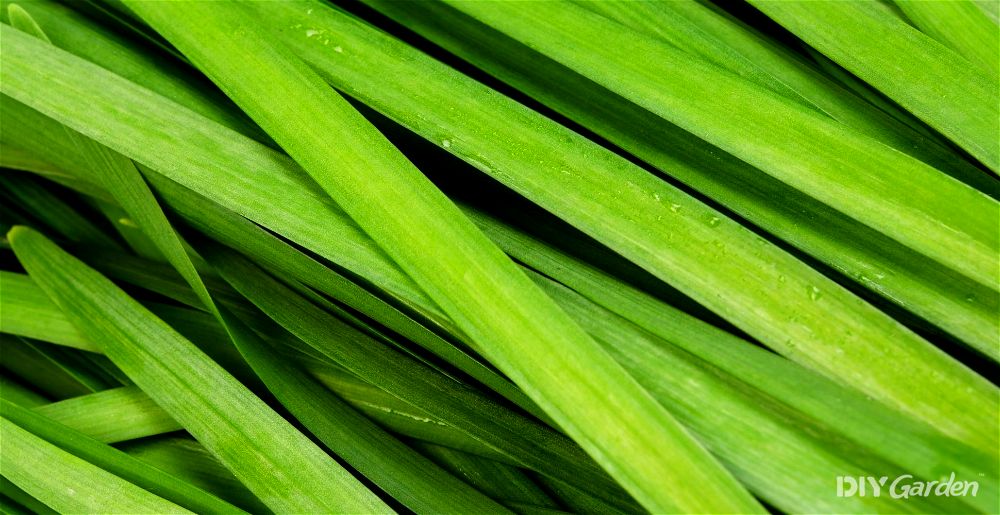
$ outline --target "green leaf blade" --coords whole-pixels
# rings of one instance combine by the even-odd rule
[[[67,254],[36,232],[19,226],[8,234],[15,252],[29,273],[84,333],[101,342],[104,352],[188,430],[210,449],[267,504],[276,510],[301,511],[388,511],[382,503],[320,450],[202,353],[106,279]],[[246,449],[260,449],[247,455]],[[149,344],[156,341],[155,351]]]
[[[996,136],[1000,126],[1000,115],[996,77],[989,77],[947,48],[931,39],[889,12],[867,2],[774,2],[750,0],[754,6],[848,70],[878,89],[959,145],[996,173],[1000,171],[1000,149],[996,143]],[[995,51],[983,49],[992,53],[991,59],[995,65]]]
[[[62,513],[186,513],[190,512],[80,458],[66,452],[27,431],[4,417],[0,417],[0,439],[2,447],[3,476],[32,496],[41,500],[50,507]]]
[[[484,352],[651,511],[669,509],[759,511],[755,501],[658,405],[580,329],[546,297],[380,134],[289,51],[258,36],[250,37],[255,26],[239,7],[228,4],[198,3],[182,5],[132,2],[126,3],[177,46],[245,110],[326,190],[460,326]],[[292,94],[295,102],[279,103],[263,100],[279,94]],[[327,134],[343,134],[351,144],[331,145]],[[522,353],[525,343],[532,342],[532,360]],[[421,244],[420,240],[437,242],[434,248]],[[613,404],[604,392],[615,392]],[[586,383],[578,381],[583,373],[589,377]]]

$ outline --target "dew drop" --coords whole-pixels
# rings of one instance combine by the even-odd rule
[[[681,205],[677,204],[671,204],[670,206],[670,210],[675,213],[677,213],[680,211],[681,207]]]
[[[477,156],[464,156],[464,159],[468,164],[481,171],[488,174],[493,174],[493,167],[488,163],[482,160]]]
[[[306,11],[307,16],[308,15],[311,15],[313,13],[313,9],[311,8]]]
[[[974,303],[975,301],[975,297],[971,294],[970,294],[965,297],[965,301],[969,303]]]
[[[711,227],[716,227],[721,224],[721,219],[718,217],[713,216],[709,219],[708,224]]]
[[[821,293],[819,289],[817,287],[813,286],[809,286],[808,290],[809,296],[810,299],[814,301],[819,299],[821,297]]]
[[[343,49],[340,45],[334,47],[334,51],[338,53],[343,53]]]
[[[129,218],[119,218],[118,223],[124,226],[135,228],[138,228],[138,226],[134,221]]]
[[[452,143],[451,140],[447,139],[443,139],[441,143],[444,148],[450,148]]]
[[[787,282],[787,277],[784,275],[779,275],[778,277],[778,281],[781,283],[783,283]]]
[[[315,36],[319,34],[319,31],[314,29],[308,29],[305,31],[306,37],[310,38]]]
[[[656,201],[659,202],[661,201],[661,197],[658,193],[654,193],[653,196]]]

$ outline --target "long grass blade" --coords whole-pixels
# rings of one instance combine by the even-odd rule
[[[996,476],[989,466],[996,451],[980,453],[959,442],[946,438],[925,425],[886,410],[879,404],[822,376],[694,318],[580,260],[544,244],[528,235],[480,213],[475,219],[489,236],[514,258],[574,289],[585,297],[675,346],[681,348],[796,410],[871,453],[924,477],[936,477],[943,464],[967,477]],[[562,304],[581,307],[580,303],[557,289],[551,294]],[[986,506],[1000,495],[992,482],[982,494]],[[641,360],[636,361],[629,370],[641,375],[648,365]],[[579,318],[586,324],[602,315],[592,310]],[[615,346],[617,352],[630,352],[631,345],[626,341]],[[671,374],[656,372],[652,376],[665,379]],[[622,327],[621,334],[635,333],[630,328]],[[645,355],[642,350],[632,350],[634,356]],[[995,421],[990,428],[998,428]]]
[[[479,346],[481,350],[649,509],[726,510],[757,511],[756,503],[697,443],[580,329],[535,287],[414,167],[336,93],[282,45],[252,34],[254,25],[237,4],[200,3],[184,4],[125,2],[185,54],[246,111],[352,216]],[[278,104],[263,99],[278,93],[295,97],[295,102]],[[326,134],[340,133],[352,143],[331,146]],[[586,369],[587,383],[574,380]],[[532,358],[523,353],[530,340]],[[429,248],[421,241],[435,241],[439,244]],[[342,162],[349,166],[330,166]]]
[[[920,161],[891,150],[877,140],[860,135],[811,110],[801,108],[764,89],[647,37],[621,30],[614,22],[582,9],[559,2],[538,3],[531,9],[512,9],[508,3],[456,2],[448,4],[535,48],[602,85],[751,164],[766,173],[994,289],[1000,282],[996,261],[998,238],[993,222],[1000,215],[998,203]],[[995,93],[977,105],[984,110],[1000,101]],[[693,86],[712,83],[711,91]],[[625,56],[644,55],[640,61]]]
[[[511,383],[455,345],[432,332],[403,312],[375,296],[353,282],[308,256],[246,219],[154,172],[151,176],[151,181],[170,206],[195,227],[216,240],[245,254],[254,256],[255,261],[336,299],[363,314],[384,325],[401,336],[423,347],[528,411],[539,411],[527,397]],[[427,316],[429,322],[436,324],[448,323],[443,329],[452,334],[461,333],[434,304],[412,305],[422,299],[394,298],[411,309],[416,309]]]
[[[932,2],[908,0],[896,0],[894,4],[900,8],[908,20],[918,27],[921,31],[947,46],[994,77],[1000,76],[1000,60],[996,59],[996,51],[1000,46],[1000,32],[997,28],[997,24],[989,19],[984,11],[971,1],[965,0],[954,0],[946,2]]]
[[[809,2],[775,2],[751,0],[751,4],[830,58],[892,99],[950,139],[995,172],[1000,171],[1000,149],[996,144],[996,135],[1000,129],[1000,112],[995,108],[1000,103],[996,76],[982,73],[979,66],[970,66],[968,61],[892,14],[881,9],[874,3],[825,1]],[[995,52],[991,53],[992,64],[996,65]]]
[[[67,426],[81,433],[104,443],[113,443],[166,433],[183,429],[175,420],[139,388],[133,386],[115,388],[91,394],[71,398],[37,407],[35,411],[56,422]]]
[[[879,107],[868,104],[849,90],[826,77],[790,48],[773,41],[712,8],[695,0],[680,0],[668,2],[573,2],[632,28],[668,41],[679,48],[734,72],[794,100],[801,101],[847,126],[917,158],[970,184],[982,186],[992,181],[982,170],[958,156],[950,149],[892,116]]]
[[[119,445],[121,450],[138,459],[202,489],[218,496],[250,513],[270,513],[267,507],[258,499],[207,450],[196,441],[189,437],[175,436],[163,436],[165,437],[138,440]]]
[[[497,405],[495,401],[458,382],[431,371],[414,359],[366,337],[309,303],[244,259],[232,256],[216,257],[215,265],[224,278],[266,314],[318,352],[362,379],[377,385],[399,398],[417,407],[431,403],[441,409],[441,415],[450,424],[497,451],[526,466],[567,481],[585,477],[597,488],[608,488],[613,492],[617,490],[592,464],[582,459],[581,451],[567,439],[536,422]]]
[[[22,428],[58,447],[84,460],[171,502],[197,513],[244,513],[235,507],[208,493],[141,462],[120,451],[57,423],[35,412],[7,402],[2,402],[2,416]]]
[[[27,13],[39,27],[45,30],[47,38],[55,45],[110,70],[136,83],[151,89],[215,121],[235,128],[261,141],[271,141],[245,115],[233,108],[232,103],[205,79],[185,71],[185,67],[164,52],[159,52],[147,45],[137,46],[134,41],[88,20],[83,14],[75,11],[69,6],[50,0],[0,0],[0,18],[9,21],[8,11],[13,4],[23,13]]]
[[[279,401],[313,434],[327,447],[401,503],[418,513],[440,513],[452,511],[463,513],[504,513],[504,508],[458,480],[374,424],[301,370],[286,362],[259,338],[248,337],[239,339],[237,345],[244,357]],[[233,325],[239,322],[229,321]]]
[[[27,275],[0,270],[0,282],[3,286],[3,294],[0,298],[0,332],[11,334],[72,347],[93,352],[99,351],[98,347],[90,342],[61,312],[42,290],[38,288]]]
[[[555,508],[555,503],[522,471],[509,465],[485,459],[453,449],[426,443],[414,443],[414,447],[439,465],[492,498],[508,506],[526,505],[551,508]]]
[[[216,312],[215,304],[178,236],[174,231],[141,174],[130,159],[74,131],[67,129],[66,136],[79,151],[78,155],[83,161],[83,168],[92,174],[94,182],[108,192],[119,206],[127,212],[135,224],[139,226],[156,247],[188,283],[196,295],[212,312]],[[43,28],[23,9],[16,4],[11,4],[8,9],[12,25],[45,41],[50,41]]]
[[[314,3],[281,2],[251,5],[275,24],[277,34],[335,85],[484,171],[675,286],[761,340],[794,359],[835,377],[847,370],[867,370],[840,379],[904,411],[915,415],[962,439],[983,440],[979,427],[984,419],[961,429],[943,420],[956,421],[976,411],[952,410],[952,400],[933,408],[926,400],[946,392],[966,391],[974,383],[980,409],[989,409],[992,388],[957,365],[917,365],[929,359],[936,362],[944,356],[908,331],[785,254],[641,170],[599,150],[572,133],[474,83],[407,46],[363,24]],[[914,384],[915,377],[941,379],[944,368],[954,371],[947,376],[967,385],[935,386]],[[337,35],[335,40],[307,37],[294,26],[307,26]],[[902,360],[927,371],[921,374],[903,373],[896,365]],[[429,82],[415,92],[405,78],[417,76]],[[890,355],[870,342],[894,343]],[[754,305],[753,317],[740,306]],[[452,105],[456,109],[435,109],[441,105]],[[964,395],[953,402],[969,402]],[[885,366],[872,365],[887,358]],[[378,79],[370,71],[382,70]],[[336,52],[336,46],[353,51]]]
[[[607,139],[670,176],[680,180],[762,228],[830,266],[863,287],[939,326],[995,360],[1000,354],[995,335],[1000,331],[1000,319],[994,315],[1000,307],[1000,293],[957,273],[784,184],[618,96],[510,38],[442,4],[402,2],[370,2],[379,11]],[[993,196],[1000,195],[1000,183],[988,175],[977,172],[990,185]],[[739,49],[749,47],[741,38]]]
[[[3,476],[32,496],[40,500],[56,511],[63,513],[192,513],[84,460],[73,455],[36,436],[4,417],[0,417],[0,444],[2,448]]]
[[[849,513],[915,511],[962,510],[962,500],[935,499],[918,506],[914,498],[902,503],[891,498],[840,498],[823,494],[829,490],[829,477],[841,474],[862,476],[893,477],[912,472],[872,454],[811,418],[779,404],[757,391],[658,339],[548,280],[541,279],[548,294],[561,300],[560,304],[600,341],[666,406],[710,449],[729,465],[740,480],[770,504],[790,513]],[[952,443],[949,461],[963,477],[996,482],[991,467],[992,457]],[[997,498],[995,488],[990,487],[983,497],[972,502],[987,511]],[[926,480],[942,480],[938,467],[923,467],[928,473]],[[933,451],[949,447],[933,440]]]
[[[450,139],[449,141],[451,141]],[[450,146],[450,143],[449,144]]]
[[[390,510],[335,462],[206,356],[105,278],[70,256],[39,234],[26,228],[15,228],[8,236],[21,263],[82,332],[100,343],[106,354],[190,432],[204,444],[271,508],[281,511],[351,511],[382,512]],[[258,449],[252,456],[243,452],[248,448]]]

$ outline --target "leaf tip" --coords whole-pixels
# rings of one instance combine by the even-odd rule
[[[8,231],[6,236],[9,241],[13,242],[14,239],[20,234],[31,231],[29,227],[21,225],[15,225]]]

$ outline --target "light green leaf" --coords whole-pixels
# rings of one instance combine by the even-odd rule
[[[1000,307],[1000,293],[965,277],[784,184],[668,122],[627,101],[518,42],[443,4],[369,1],[379,11],[593,131],[660,170],[664,174],[680,180],[762,228],[834,268],[850,280],[938,325],[988,356],[1000,358],[996,335],[1000,330],[1000,319],[994,315]],[[990,185],[993,196],[1000,196],[1000,182],[978,170],[977,175]],[[743,52],[751,47],[751,41],[740,38],[730,43]],[[764,61],[769,52],[765,48],[753,59],[756,64]],[[587,4],[592,6],[620,3],[613,1]],[[668,2],[674,8],[687,3]]]
[[[215,305],[184,247],[182,242],[171,226],[141,174],[130,159],[67,127],[66,136],[78,150],[77,154],[83,161],[82,168],[90,173],[91,181],[110,193],[115,202],[129,215],[133,223],[138,226],[173,267],[177,270],[208,309],[217,315]],[[11,4],[8,9],[12,25],[45,41],[50,42],[43,30],[18,4]]]
[[[790,358],[818,370],[937,427],[956,438],[984,442],[984,448],[993,449],[997,442],[980,431],[993,404],[994,388],[897,323],[809,267],[734,222],[624,160],[423,55],[403,43],[315,2],[251,3],[252,8],[274,24],[276,32],[331,83],[487,173],[685,293]],[[337,37],[309,38],[294,25],[310,26]],[[967,402],[976,405],[967,409],[954,409]],[[413,86],[412,77],[420,77],[421,86]],[[551,1],[531,5],[552,6]]]
[[[183,429],[175,420],[139,388],[133,386],[115,388],[91,394],[71,398],[37,407],[35,411],[55,421],[102,442],[113,443],[151,436]]]
[[[52,0],[0,0],[0,19],[9,20],[8,11],[15,4],[21,13],[28,13],[40,30],[44,28],[46,37],[56,46],[97,64],[185,106],[210,119],[235,128],[261,141],[271,141],[245,115],[233,108],[232,103],[204,78],[192,73],[165,52],[158,51],[149,45],[141,45],[90,20],[83,14],[74,11],[71,7]]]
[[[320,263],[246,219],[161,175],[152,172],[150,178],[153,185],[175,211],[196,228],[220,242],[253,257],[256,262],[328,295],[391,329],[403,337],[423,347],[528,411],[539,411],[528,398],[509,381],[478,361],[461,348],[437,335],[403,312],[382,300],[342,275]],[[428,302],[421,304],[424,298],[403,298],[395,299],[426,316],[431,323],[447,323],[444,329],[457,337],[461,334],[451,321],[441,314],[437,306]]]
[[[502,513],[506,510],[479,492],[458,480],[401,442],[355,410],[300,369],[286,361],[257,336],[223,310],[227,325],[244,333],[236,341],[237,347],[271,392],[300,422],[328,448],[402,504],[418,513]]]
[[[593,490],[604,493],[612,499],[619,494],[616,485],[587,459],[581,450],[569,440],[541,424],[501,406],[494,400],[463,384],[435,372],[413,358],[361,333],[313,305],[243,258],[226,255],[213,257],[213,264],[223,277],[267,315],[314,350],[362,379],[380,387],[400,399],[418,408],[428,405],[435,406],[438,416],[447,423],[525,467],[568,481],[588,481]]]
[[[817,1],[813,2],[778,2],[751,0],[753,5],[810,45],[820,51],[949,138],[995,172],[1000,172],[1000,148],[996,143],[996,136],[1000,127],[1000,98],[995,75],[989,76],[952,51],[898,18],[868,2]],[[996,66],[995,52],[984,48],[981,52],[990,52],[991,65]]]
[[[64,513],[186,513],[190,512],[80,458],[68,453],[25,430],[4,417],[0,417],[0,440],[3,476],[32,496],[37,498],[55,510]]]
[[[176,437],[166,436],[159,438],[144,439],[118,445],[123,451],[138,459],[214,494],[252,513],[266,514],[270,511],[208,451],[196,441],[188,437]]]
[[[502,2],[455,2],[448,4],[534,48],[622,96],[753,165],[760,170],[994,289],[1000,281],[996,264],[998,237],[993,222],[1000,214],[997,202],[919,161],[889,149],[879,141],[848,130],[832,120],[714,66],[690,58],[681,51],[630,31],[594,13],[560,2],[545,2],[523,10]],[[1000,103],[995,92],[977,104],[981,110]],[[802,4],[777,1],[778,5]]]
[[[895,4],[902,10],[908,20],[923,32],[956,52],[995,78],[1000,74],[1000,59],[997,59],[996,51],[1000,46],[1000,30],[974,2],[966,0],[936,1],[895,0]]]
[[[996,476],[990,465],[995,460],[996,448],[981,453],[938,433],[928,426],[893,412],[873,400],[794,363],[692,317],[582,261],[490,217],[478,213],[475,219],[489,236],[514,258],[573,289],[588,299],[662,339],[662,344],[682,349],[712,365],[699,367],[720,370],[716,374],[737,385],[741,381],[766,394],[771,399],[750,401],[750,406],[778,401],[823,426],[822,430],[846,439],[868,452],[916,474],[936,479],[943,467],[968,477]],[[654,365],[652,357],[668,351],[648,350],[626,339],[611,347],[634,375],[666,381],[673,375],[660,370],[672,370],[680,365]],[[595,322],[605,315],[558,288],[550,286],[547,291],[561,304],[578,311],[578,320],[594,334],[608,334],[608,330]],[[984,481],[981,506],[987,506],[1000,496],[996,482]],[[637,342],[649,338],[612,318],[606,324],[619,326],[615,339],[633,333]],[[738,453],[759,447],[748,442],[732,448]],[[988,434],[1000,426],[1000,417],[994,416],[994,421],[984,428]],[[768,474],[770,485],[783,475],[781,470]],[[684,400],[664,400],[667,406],[683,406]],[[786,507],[792,511],[812,511],[820,508]],[[706,431],[712,439],[729,431]],[[695,370],[683,376],[699,377],[702,372]],[[742,408],[716,409],[722,414]],[[666,391],[682,391],[684,386],[674,386]],[[691,412],[699,418],[704,410]],[[708,415],[704,419],[711,423],[715,417]],[[718,394],[717,399],[725,399],[727,394]],[[781,460],[777,453],[771,462]],[[715,400],[703,401],[707,407]],[[760,426],[773,423],[765,419]]]
[[[39,234],[26,228],[15,228],[8,236],[21,263],[40,287],[45,290],[83,333],[99,344],[106,354],[163,408],[227,465],[266,504],[277,511],[389,511],[382,503],[335,462],[195,347],[106,279],[63,251]]]
[[[0,403],[4,418],[36,436],[88,462],[167,500],[198,513],[243,513],[242,511],[212,495],[135,459],[120,451],[53,421],[40,414],[4,401]]]
[[[88,340],[62,313],[48,297],[27,275],[0,270],[0,282],[4,291],[0,298],[0,332],[17,335],[98,353],[99,348]]]
[[[907,511],[918,513],[969,509],[960,499],[908,499],[904,501],[891,497],[829,496],[829,478],[841,475],[853,476],[896,477],[917,471],[905,469],[865,450],[863,446],[850,442],[813,419],[785,406],[683,351],[672,346],[547,279],[541,278],[544,288],[599,341],[666,407],[733,471],[738,478],[763,500],[787,513],[873,513]],[[994,477],[990,456],[977,453],[951,443],[953,470],[967,480],[990,481]],[[969,503],[989,507],[996,499],[996,489],[991,487],[989,493]],[[921,469],[928,472],[925,480],[942,480],[941,463]],[[939,439],[929,448],[936,452],[948,447],[948,442]]]
[[[0,373],[0,398],[21,406],[30,408],[42,405],[49,404],[49,400],[39,393],[15,380],[7,375]]]
[[[260,29],[240,4],[125,2],[129,7],[174,45],[213,80],[299,163],[336,202],[428,293],[484,353],[649,510],[756,511],[761,509],[737,482],[579,328],[547,298],[369,123],[283,45],[259,34]],[[340,134],[344,141],[332,145],[328,134]],[[290,96],[291,102],[272,102],[277,95]],[[585,374],[587,383],[575,379]]]
[[[668,41],[680,49],[716,64],[791,99],[812,107],[849,127],[917,158],[970,184],[980,186],[993,181],[979,169],[943,145],[895,118],[878,107],[868,104],[843,86],[825,77],[792,48],[778,43],[742,24],[737,20],[695,0],[677,0],[668,2],[574,1],[580,6],[615,20],[631,28]]]

